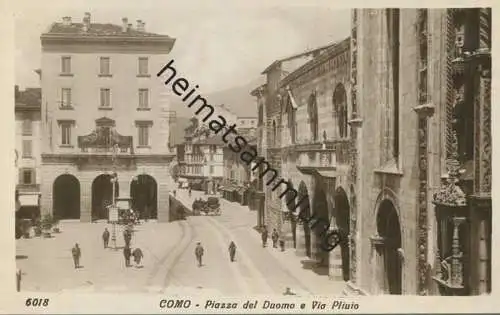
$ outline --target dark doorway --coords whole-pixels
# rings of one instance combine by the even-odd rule
[[[341,239],[340,246],[342,261],[342,272],[344,281],[349,281],[350,277],[350,254],[349,250],[350,218],[349,219],[350,211],[349,202],[346,194],[344,190],[340,187],[336,190],[335,197],[336,217],[336,221],[341,235]]]
[[[68,174],[64,174],[56,178],[53,184],[53,210],[54,216],[60,219],[80,219],[80,184],[78,180],[75,176]]]
[[[149,175],[143,174],[134,178],[131,183],[130,190],[130,195],[132,199],[132,204],[134,210],[139,211],[141,219],[157,219],[157,184],[154,178]]]
[[[316,219],[329,224],[330,220],[326,195],[320,184],[317,184],[315,189],[313,206],[314,204],[314,210],[313,208],[314,215],[313,215]],[[329,252],[323,249],[324,245],[322,245],[325,232],[325,228],[322,224],[318,224],[312,228],[316,236],[315,246],[316,252],[317,257],[315,257],[320,267],[329,267]]]
[[[111,181],[111,175],[106,174],[102,174],[95,178],[92,184],[92,220],[104,219],[108,219],[108,211],[107,206],[111,205],[113,201],[112,194],[113,196],[113,185]],[[119,188],[119,184],[120,183],[116,182],[115,191],[115,198],[118,197]]]
[[[305,196],[307,196],[306,200],[300,203],[300,208],[299,213],[303,213],[301,216],[305,218],[311,218],[310,202],[309,200],[307,188],[304,182],[301,182],[299,186],[299,196],[300,200]],[[305,223],[304,222],[303,226],[305,237],[305,241],[306,255],[307,257],[311,257],[312,252],[311,243],[311,230],[309,224]]]
[[[384,275],[388,287],[383,288],[386,293],[397,295],[402,293],[402,262],[398,250],[401,246],[401,231],[400,224],[396,209],[391,201],[386,200],[381,203],[377,217],[377,228],[379,235],[385,239],[383,256],[384,254]]]

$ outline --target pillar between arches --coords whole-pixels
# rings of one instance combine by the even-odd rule
[[[296,255],[300,257],[305,257],[307,253],[306,251],[306,247],[305,234],[303,223],[299,221],[296,225]]]

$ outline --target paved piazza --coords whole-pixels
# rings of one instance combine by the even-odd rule
[[[301,258],[297,257],[294,250],[280,251],[271,247],[262,248],[259,235],[253,228],[256,222],[256,213],[243,206],[220,199],[222,206],[222,216],[190,216],[187,220],[168,223],[147,222],[136,226],[131,248],[140,247],[144,253],[143,268],[125,267],[121,248],[124,244],[122,235],[123,227],[117,225],[117,250],[103,248],[101,234],[106,226],[112,232],[112,226],[105,223],[86,223],[65,221],[60,224],[62,232],[51,239],[34,238],[17,240],[17,264],[23,273],[21,291],[140,292],[183,294],[201,291],[224,295],[269,294],[282,294],[287,286],[299,295],[314,294],[342,295],[343,283],[329,280],[327,276],[320,276],[309,270],[302,269]],[[81,269],[74,269],[70,250],[76,241],[82,248]],[[194,251],[197,242],[202,242],[205,249],[204,264],[201,268],[197,266]],[[193,192],[192,198],[188,197],[186,191],[177,191],[177,197],[186,204],[191,204],[192,199],[200,196],[200,192]],[[228,246],[232,239],[237,245],[236,261],[231,263],[229,259]]]

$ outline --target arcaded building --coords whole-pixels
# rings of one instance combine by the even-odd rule
[[[138,210],[143,218],[157,219],[164,222],[169,220],[169,193],[172,183],[168,166],[176,154],[168,147],[170,115],[166,89],[162,82],[156,78],[156,73],[166,62],[175,40],[169,36],[150,33],[145,30],[145,23],[139,19],[134,27],[125,17],[119,24],[93,23],[90,14],[86,13],[81,22],[72,21],[71,17],[64,17],[62,22],[53,23],[47,32],[41,35],[42,56],[41,67],[42,109],[42,172],[41,176],[42,214],[48,213],[63,219],[78,219],[84,222],[108,218],[107,207],[113,200],[113,190],[116,197],[131,197],[134,209]],[[111,178],[116,175],[118,179],[116,185],[112,185]]]
[[[467,295],[488,293],[491,288],[491,67],[490,59],[491,39],[491,11],[487,9],[357,9],[353,11],[351,42],[352,59],[351,70],[352,84],[350,134],[353,145],[351,179],[353,186],[350,208],[351,214],[351,248],[349,289],[367,294]]]
[[[253,92],[260,100],[264,100],[262,110],[259,102],[259,117],[264,116],[265,135],[260,134],[267,160],[292,187],[298,191],[300,197],[307,195],[307,200],[296,213],[303,209],[307,211],[306,216],[320,217],[331,224],[330,229],[342,229],[347,239],[349,224],[348,198],[350,189],[349,180],[349,139],[350,133],[348,127],[350,79],[350,39],[345,40],[301,54],[280,60],[269,66],[264,72],[267,76],[267,84]],[[318,272],[338,281],[348,278],[349,262],[349,247],[347,242],[342,246],[329,253],[320,248],[320,231],[313,231],[307,224],[303,224],[289,211],[296,207],[293,203],[287,205],[288,197],[280,198],[281,190],[272,191],[272,185],[265,187],[266,177],[262,183],[265,188],[265,214],[262,218],[270,231],[276,228],[285,240],[287,248],[292,249]]]

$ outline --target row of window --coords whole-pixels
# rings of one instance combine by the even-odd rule
[[[73,109],[72,96],[72,88],[62,88],[61,93],[60,109]],[[111,101],[111,89],[107,88],[100,88],[100,103],[99,108],[105,108],[110,109],[112,108]],[[143,88],[138,90],[138,109],[149,109],[149,89]]]
[[[102,76],[112,76],[111,69],[111,57],[100,57],[99,62],[100,60],[99,75]],[[70,56],[61,56],[61,75],[73,75],[72,70],[72,60]],[[149,59],[146,57],[138,57],[138,76],[149,76]]]
[[[190,165],[188,166],[184,166],[183,173],[186,174],[202,174],[202,166],[194,165]],[[215,167],[213,166],[209,166],[209,172],[212,176],[215,172]]]
[[[61,139],[60,144],[63,146],[73,146],[72,139],[72,134],[73,122],[60,122],[61,134]],[[142,147],[150,146],[150,130],[151,124],[137,124],[138,138],[138,146],[144,146]]]
[[[333,118],[336,122],[338,130],[338,135],[341,139],[348,137],[348,115],[346,91],[342,84],[338,84],[332,96],[333,114]],[[307,103],[307,113],[312,140],[316,141],[320,140],[319,119],[319,110],[316,97],[316,93],[312,92],[309,97]],[[287,118],[287,123],[289,131],[291,144],[296,142],[297,132],[296,109],[293,104],[292,96],[287,96],[282,99],[281,107],[286,112]],[[279,128],[273,119],[271,133],[271,141],[274,146],[277,146]],[[259,120],[263,121],[263,109],[260,105],[259,110]]]

